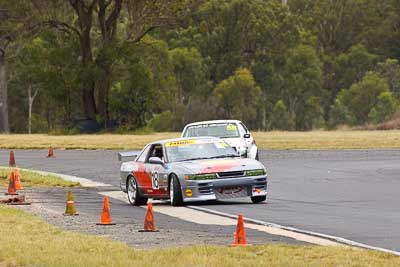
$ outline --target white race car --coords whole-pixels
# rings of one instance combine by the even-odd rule
[[[212,121],[203,121],[189,124],[185,126],[181,135],[181,138],[206,136],[219,137],[221,138],[237,151],[241,156],[258,160],[259,158],[258,153],[258,149],[256,145],[255,141],[250,132],[247,128],[241,121],[235,120],[214,120]]]

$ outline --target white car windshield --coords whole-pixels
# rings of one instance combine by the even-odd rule
[[[169,162],[185,161],[216,158],[235,157],[239,156],[235,150],[228,145],[225,141],[221,140],[199,140],[193,139],[191,140],[172,141],[166,143],[165,146],[168,159]]]
[[[237,125],[234,123],[213,123],[211,124],[205,124],[195,125],[187,127],[187,128],[184,134],[184,137],[195,137],[206,136],[226,138],[234,138],[239,137],[239,133]]]

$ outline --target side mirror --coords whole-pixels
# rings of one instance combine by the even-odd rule
[[[246,133],[246,135],[245,133],[243,137],[246,138],[246,139],[251,137],[249,133]]]
[[[156,164],[163,165],[164,163],[160,158],[156,157],[150,157],[149,159],[149,163],[154,164]]]

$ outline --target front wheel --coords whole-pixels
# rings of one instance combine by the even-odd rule
[[[266,196],[253,196],[255,197],[251,197],[251,201],[255,204],[262,202],[266,200]]]
[[[183,204],[182,192],[179,180],[177,176],[173,174],[174,175],[171,175],[169,186],[170,193],[170,197],[171,205],[174,206],[182,206]]]
[[[259,155],[258,150],[255,157],[255,160],[259,160]]]
[[[128,178],[127,187],[128,200],[130,204],[135,206],[139,206],[147,204],[148,198],[147,198],[140,196],[139,190],[138,189],[138,185],[136,180],[133,176],[129,176]]]

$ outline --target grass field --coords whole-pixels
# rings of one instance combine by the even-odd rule
[[[253,132],[258,146],[262,149],[281,149],[285,150],[290,149],[381,149],[400,148],[400,130],[378,131],[351,131],[340,130],[336,131],[287,132],[276,131],[268,132]],[[52,146],[59,149],[113,149],[117,150],[136,149],[140,149],[146,144],[152,141],[169,138],[179,137],[179,133],[168,132],[166,133],[156,133],[145,135],[125,135],[113,134],[91,135],[54,136],[37,134],[29,135],[0,135],[0,149],[46,149]]]
[[[41,219],[25,213],[20,210],[3,206],[0,206],[0,225],[5,225],[9,227],[0,227],[0,265],[33,266],[129,266],[216,266],[220,267],[233,266],[400,266],[400,257],[392,255],[370,251],[340,247],[300,246],[292,246],[283,244],[235,248],[207,246],[201,246],[178,248],[139,250],[133,249],[122,243],[100,237],[65,231],[48,224]]]
[[[22,184],[25,187],[69,187],[79,186],[81,184],[74,182],[66,181],[56,176],[50,175],[43,175],[28,171],[24,170],[19,171],[20,175]],[[0,168],[0,186],[8,187],[9,176],[10,172],[14,170],[13,168]]]

